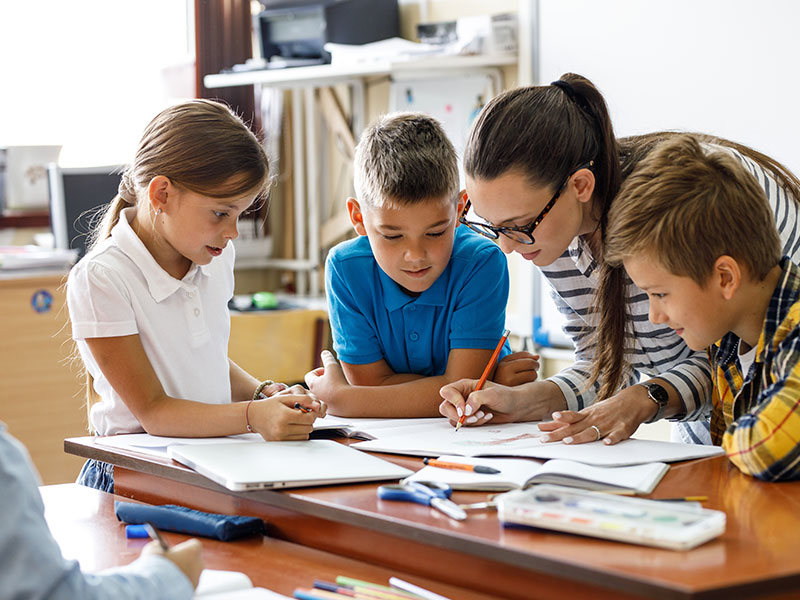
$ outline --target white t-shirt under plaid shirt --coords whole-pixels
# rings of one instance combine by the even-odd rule
[[[708,420],[711,409],[711,392],[712,386],[710,365],[705,351],[693,352],[670,327],[652,324],[648,317],[649,302],[646,294],[632,283],[628,288],[626,301],[632,320],[633,335],[626,334],[626,357],[631,367],[624,375],[627,385],[656,376],[673,384],[685,404],[686,413],[678,427],[681,440],[692,443],[710,443]],[[593,351],[590,332],[596,325],[596,315],[589,314],[599,282],[596,262],[587,243],[581,238],[576,238],[564,254],[550,265],[541,269],[552,288],[551,294],[559,310],[567,318],[563,329],[575,345],[576,363],[548,379],[559,386],[566,399],[568,410],[579,410],[594,403],[599,385],[588,388]],[[776,221],[783,247],[783,254],[800,263],[800,232],[796,231],[800,209],[797,201],[778,186],[772,174],[734,149],[707,143],[709,149],[726,151],[739,160],[756,178],[765,191]]]

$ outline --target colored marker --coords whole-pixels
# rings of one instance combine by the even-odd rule
[[[481,390],[497,360],[500,352],[510,332],[508,329],[505,329],[501,338],[498,344],[484,370],[476,386],[474,391],[478,391]],[[467,417],[466,412],[459,418],[454,431],[458,431],[465,421]]]
[[[484,474],[499,474],[501,471],[495,468],[483,465],[474,465],[462,463],[457,463],[439,460],[440,459],[424,458],[423,460],[424,464],[439,468],[471,471]]]

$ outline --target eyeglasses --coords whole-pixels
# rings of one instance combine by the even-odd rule
[[[498,239],[501,233],[513,241],[527,245],[535,244],[535,239],[532,234],[535,229],[551,210],[565,188],[570,178],[579,170],[593,167],[593,160],[579,166],[568,175],[555,194],[535,219],[527,225],[516,227],[507,227],[497,226],[484,222],[470,221],[466,219],[471,203],[468,199],[458,221],[480,234],[491,239]]]

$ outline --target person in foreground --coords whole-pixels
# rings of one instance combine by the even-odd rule
[[[268,192],[270,180],[268,159],[259,140],[226,105],[206,100],[193,100],[165,109],[150,122],[142,137],[133,162],[122,175],[118,194],[111,202],[98,226],[87,255],[69,272],[67,298],[73,338],[90,380],[88,394],[95,393],[102,400],[90,406],[90,424],[98,435],[141,432],[164,436],[205,437],[257,432],[266,440],[306,440],[316,417],[324,415],[324,406],[300,385],[290,389],[270,381],[260,382],[227,357],[231,321],[227,304],[234,291],[234,248],[239,216]],[[113,492],[113,467],[89,460],[79,476],[79,483]],[[295,402],[304,406],[309,412],[294,409]]]
[[[39,481],[29,456],[22,444],[7,432],[5,425],[0,422],[0,487],[3,491],[3,509],[0,514],[0,596],[7,598],[66,600],[80,599],[85,600],[172,600],[191,599],[202,570],[201,546],[198,540],[193,539],[172,547],[164,554],[155,540],[145,546],[139,559],[127,566],[107,570],[98,574],[83,574],[78,563],[64,559],[44,517],[44,506],[38,489]]]
[[[689,443],[711,443],[708,418],[712,408],[710,366],[705,352],[692,351],[670,327],[649,323],[647,296],[634,285],[628,285],[623,267],[611,267],[604,258],[609,216],[621,185],[648,154],[679,133],[661,132],[616,139],[604,97],[588,79],[569,72],[550,85],[525,87],[507,91],[489,101],[472,126],[463,159],[470,207],[462,222],[497,241],[505,253],[516,252],[539,268],[552,288],[552,295],[565,320],[565,331],[574,343],[576,362],[549,378],[510,388],[491,383],[475,392],[475,380],[464,380],[443,387],[441,411],[455,424],[458,410],[494,415],[494,422],[542,421],[547,441],[615,443],[631,436],[642,423],[667,418],[677,421],[673,436]],[[784,254],[796,261],[800,260],[800,182],[790,171],[768,156],[729,140],[697,133],[702,142],[740,162],[764,190],[778,229]]]
[[[800,268],[787,257],[781,258],[781,243],[763,190],[740,162],[725,153],[703,147],[697,138],[687,134],[662,145],[649,156],[624,183],[610,213],[605,259],[612,265],[623,264],[632,281],[647,294],[650,303],[649,320],[656,324],[665,324],[676,331],[693,351],[708,348],[714,384],[711,429],[712,441],[723,446],[730,460],[744,473],[768,481],[800,479]]]
[[[326,261],[326,288],[335,350],[341,364],[327,351],[322,354],[323,366],[305,375],[310,390],[327,403],[332,414],[350,417],[437,417],[440,387],[464,377],[480,376],[504,330],[508,285],[507,262],[496,245],[457,223],[465,201],[459,193],[456,152],[437,120],[420,113],[399,113],[382,116],[365,131],[356,149],[354,182],[357,197],[346,200],[350,220],[359,237],[342,243],[331,250]],[[493,378],[510,387],[536,379],[537,357],[525,352],[511,354],[507,344]]]

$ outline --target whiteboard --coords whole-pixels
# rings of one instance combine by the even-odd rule
[[[800,175],[800,2],[789,0],[670,0],[664,3],[645,0],[538,0],[538,47],[533,50],[541,85],[549,83],[567,71],[590,78],[605,96],[618,137],[665,129],[703,132],[725,137],[748,145],[775,158]],[[560,343],[566,340],[559,333],[562,320],[549,299],[549,287],[537,273],[534,295],[546,331]]]

